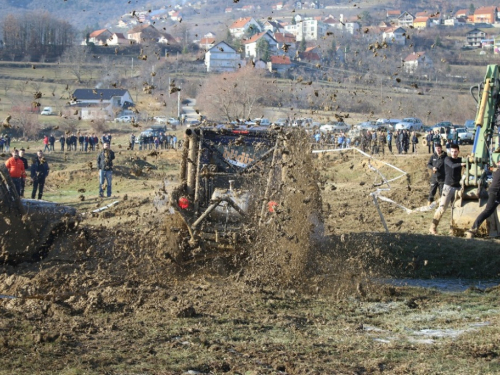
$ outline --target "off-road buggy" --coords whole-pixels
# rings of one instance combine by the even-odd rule
[[[320,234],[322,230],[320,196],[311,161],[310,142],[306,132],[302,129],[238,126],[218,126],[186,129],[180,176],[180,185],[174,188],[170,196],[170,209],[172,214],[167,223],[172,241],[166,254],[179,262],[188,262],[209,256],[219,256],[233,252],[245,253],[245,244],[252,244],[273,225],[279,236],[293,236],[302,229],[312,234]],[[292,222],[289,215],[299,215],[301,228],[284,229],[287,223]]]

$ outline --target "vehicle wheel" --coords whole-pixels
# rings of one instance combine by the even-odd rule
[[[423,146],[427,146],[428,144],[427,140],[425,139],[423,139],[422,144]]]
[[[181,266],[186,257],[187,239],[189,237],[189,233],[185,223],[178,213],[173,213],[175,214],[166,215],[164,225],[165,234],[162,238],[161,243],[158,243],[157,256],[161,259],[169,260],[174,263]]]

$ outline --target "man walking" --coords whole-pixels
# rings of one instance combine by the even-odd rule
[[[486,219],[493,214],[500,203],[500,168],[497,166],[492,176],[492,181],[490,186],[488,190],[488,201],[486,205],[484,210],[480,213],[474,222],[471,228],[466,233],[466,238],[473,238],[477,234],[477,230]]]
[[[451,145],[450,157],[445,158],[445,177],[444,184],[439,206],[435,213],[429,232],[434,235],[437,234],[437,227],[441,218],[451,201],[453,207],[453,205],[456,191],[460,190],[461,171],[462,167],[466,165],[458,156],[459,154],[459,146],[454,144]]]
[[[19,158],[19,154],[18,150],[14,149],[11,154],[13,156],[5,162],[6,167],[8,170],[17,192],[20,197],[21,195],[21,181],[25,173],[24,165],[23,161]]]
[[[441,197],[443,191],[443,187],[445,178],[445,167],[444,163],[447,156],[443,151],[441,143],[435,143],[435,150],[434,154],[430,158],[426,168],[432,170],[432,174],[430,182],[430,191],[428,199],[429,206],[433,203],[436,192],[439,190],[439,196]]]
[[[109,143],[103,143],[103,150],[99,154],[97,160],[97,164],[99,171],[99,197],[104,197],[104,183],[106,180],[107,188],[107,197],[110,197],[112,193],[112,175],[113,161],[115,158],[114,152],[110,148]]]
[[[42,199],[43,191],[46,178],[49,173],[49,166],[43,155],[43,153],[40,149],[37,153],[37,157],[34,158],[32,163],[31,170],[31,178],[33,182],[33,188],[31,198],[35,200],[36,193],[38,189],[38,200]]]

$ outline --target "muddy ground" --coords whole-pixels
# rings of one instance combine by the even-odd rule
[[[426,235],[433,211],[408,213],[395,205],[383,202],[379,205],[390,231],[386,234],[370,193],[377,189],[381,178],[370,166],[375,166],[389,180],[401,173],[352,151],[315,156],[325,220],[325,237],[309,249],[296,278],[279,279],[280,273],[272,262],[273,242],[257,242],[253,250],[259,261],[230,269],[216,258],[198,267],[180,267],[162,255],[168,242],[164,216],[153,207],[152,202],[159,185],[166,178],[167,188],[175,185],[174,170],[181,153],[165,150],[157,155],[119,153],[117,162],[115,198],[98,200],[88,182],[87,156],[74,156],[73,162],[54,154],[55,169],[48,187],[48,197],[76,206],[84,216],[78,230],[57,237],[45,258],[37,262],[0,266],[0,374],[42,373],[47,374],[361,374],[500,373],[498,288],[470,288],[464,293],[443,293],[436,290],[394,286],[380,283],[381,278],[422,277],[499,279],[498,241],[485,239],[469,240],[447,236],[449,215],[444,217],[439,236]],[[428,176],[425,167],[428,154],[398,156],[386,155],[379,158],[407,172],[408,176],[395,180],[383,195],[410,209],[424,206],[427,200]],[[85,198],[61,196],[56,187],[64,182],[75,190],[79,186],[86,189]],[[289,238],[303,230],[301,220],[293,221]],[[117,205],[99,214],[89,211],[117,200]]]

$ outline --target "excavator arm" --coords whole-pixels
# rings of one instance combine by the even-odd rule
[[[499,115],[500,95],[500,66],[492,64],[487,67],[484,81],[478,85],[471,88],[471,93],[477,103],[477,111],[475,121],[475,135],[472,153],[463,159],[466,164],[461,182],[461,190],[459,191],[453,214],[453,227],[458,231],[464,231],[470,228],[476,217],[483,209],[488,197],[487,190],[490,178],[490,168],[497,165],[500,159],[500,150],[498,146],[498,135],[495,131]],[[500,236],[500,224],[496,213],[488,219],[481,231],[492,236]]]

